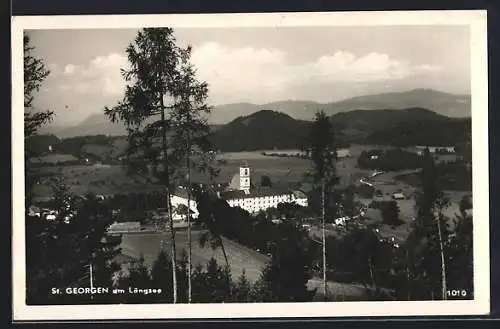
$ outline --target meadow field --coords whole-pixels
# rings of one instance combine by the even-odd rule
[[[251,174],[251,181],[254,186],[259,186],[262,176],[268,176],[274,186],[278,186],[290,188],[296,188],[305,180],[307,175],[313,168],[312,160],[294,157],[277,157],[263,155],[261,150],[252,152],[241,152],[221,153],[216,156],[218,161],[216,165],[220,171],[218,176],[213,179],[212,183],[228,184],[234,175],[239,174],[239,168],[244,162],[250,166]],[[105,195],[154,191],[162,189],[155,178],[133,177],[127,175],[125,169],[122,165],[92,164],[94,165],[82,165],[52,166],[42,167],[41,171],[47,175],[59,175],[63,177],[65,183],[77,194],[82,194],[88,191]],[[352,157],[337,159],[337,174],[340,178],[339,185],[344,186],[354,183],[359,182],[359,179],[371,174],[371,170],[357,168],[357,158],[362,151],[379,147],[367,145],[354,145],[349,149]],[[34,195],[41,197],[51,196],[52,190],[47,186],[50,182],[50,177],[34,187]],[[195,170],[191,176],[193,182],[210,183],[210,179],[206,173]],[[272,150],[263,150],[270,153]]]
[[[35,185],[33,192],[35,196],[45,197],[51,195],[52,191],[49,186],[51,181],[57,176],[61,176],[64,183],[70,187],[73,193],[79,195],[90,192],[106,195],[134,193],[153,191],[162,189],[162,186],[157,184],[153,181],[140,176],[132,177],[127,175],[123,166],[117,165],[96,164],[94,165],[76,165],[68,166],[46,167],[41,168],[41,173],[47,175],[40,184]]]
[[[170,233],[157,232],[143,234],[139,233],[129,234],[123,234],[120,247],[124,255],[138,259],[142,255],[146,264],[151,266],[157,258],[162,246],[167,253],[171,255],[170,242]],[[250,281],[254,281],[258,279],[269,258],[264,255],[230,240],[223,238],[224,247],[228,256],[228,260],[233,278],[237,278],[245,269],[245,274]],[[220,266],[225,264],[225,260],[221,249],[212,250],[210,247],[202,248],[199,245],[199,238],[202,232],[193,230],[192,233],[192,252],[193,266],[200,264],[204,266],[213,256],[216,260]],[[183,251],[187,252],[188,248],[187,239],[187,232],[178,230],[176,233],[176,245],[178,258],[182,255]]]
[[[138,259],[142,256],[146,265],[152,266],[160,251],[162,246],[167,254],[171,254],[169,233],[137,233],[133,234],[124,234],[122,238],[122,242],[120,246],[122,250],[122,257],[129,260],[134,259]],[[254,282],[258,280],[263,270],[270,258],[258,252],[223,237],[223,242],[227,254],[233,280],[236,280],[245,270],[245,275],[249,281]],[[328,294],[336,300],[360,300],[366,295],[366,289],[360,284],[341,283],[330,281],[328,283]],[[225,261],[221,249],[201,248],[198,242],[201,231],[192,231],[192,256],[193,268],[199,264],[204,266],[213,256],[219,265],[224,265]],[[178,257],[188,250],[187,239],[187,235],[185,231],[176,231],[176,245]],[[317,289],[316,300],[322,300],[321,295],[321,280],[316,278],[311,278],[307,284],[309,289]]]

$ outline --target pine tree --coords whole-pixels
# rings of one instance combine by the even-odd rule
[[[448,231],[447,218],[443,215],[443,211],[449,204],[448,200],[441,189],[439,175],[433,159],[428,149],[424,153],[423,167],[420,174],[422,183],[422,190],[418,193],[416,203],[417,211],[417,215],[414,229],[410,236],[410,243],[418,244],[419,255],[417,256],[420,260],[419,264],[415,265],[414,270],[418,280],[426,287],[431,299],[439,298],[443,299],[447,299],[446,266],[446,260],[444,244],[448,239]]]
[[[171,238],[172,272],[174,303],[177,302],[176,256],[175,233],[173,227],[171,202],[172,176],[179,165],[179,159],[171,157],[176,148],[184,148],[184,145],[169,145],[167,138],[172,127],[166,112],[172,108],[165,102],[177,88],[173,86],[177,81],[180,74],[180,67],[186,50],[177,46],[173,28],[146,28],[138,32],[136,38],[126,47],[130,67],[122,70],[122,75],[127,84],[124,97],[117,105],[111,108],[105,107],[105,115],[113,122],[123,121],[127,127],[128,135],[127,163],[129,169],[136,167],[131,173],[141,172],[145,171],[144,162],[140,160],[140,153],[146,154],[150,157],[154,154],[161,155],[163,166],[161,178],[166,190],[166,200]],[[153,165],[158,164],[157,159],[152,160]]]
[[[194,277],[194,288],[193,301],[203,303],[218,303],[230,301],[230,290],[229,286],[232,284],[230,274],[226,267],[219,266],[214,258],[211,258],[207,264],[204,272],[200,266],[195,271],[196,275]]]
[[[398,205],[396,201],[392,201],[383,205],[380,210],[381,212],[384,223],[392,226],[396,226],[402,224],[402,222],[399,217],[400,210]]]
[[[258,301],[269,302],[303,302],[312,301],[316,291],[309,291],[307,284],[311,276],[312,255],[310,251],[310,240],[300,231],[298,231],[294,225],[284,223],[280,225],[281,229],[280,235],[273,251],[271,259],[263,271],[260,280],[256,285],[256,289],[253,294],[256,295]]]
[[[188,303],[188,273],[187,269],[188,263],[188,258],[186,250],[182,248],[180,255],[179,261],[177,263],[177,272],[176,270],[178,281],[178,303]]]
[[[42,59],[34,57],[32,52],[35,48],[30,43],[31,40],[29,35],[25,33],[23,37],[24,63],[24,127],[25,139],[36,134],[39,128],[52,121],[54,115],[54,111],[36,111],[34,108],[33,103],[36,91],[38,92],[44,80],[49,76],[50,72],[46,67]]]
[[[473,255],[473,221],[472,214],[467,211],[473,208],[470,200],[465,196],[460,202],[459,207],[460,211],[455,221],[453,231],[450,235],[446,244],[447,256],[447,281],[451,287],[460,287],[460,298],[474,299],[474,290]]]
[[[208,93],[208,84],[197,81],[194,67],[190,64],[191,47],[183,48],[177,46],[173,28],[147,28],[138,32],[137,37],[126,49],[130,65],[129,70],[123,70],[123,76],[128,84],[122,101],[114,107],[105,109],[105,114],[113,121],[123,121],[128,128],[129,144],[129,163],[133,165],[138,149],[147,154],[154,167],[159,162],[156,157],[160,154],[163,160],[163,172],[162,179],[165,186],[171,238],[172,255],[176,255],[175,236],[172,219],[171,194],[175,177],[179,177],[179,169],[185,166],[187,171],[186,178],[190,200],[191,198],[191,156],[193,148],[198,145],[205,146],[208,129],[205,118],[211,109],[205,104]],[[176,257],[172,257],[172,280],[174,288],[177,284],[176,273]],[[191,262],[190,224],[188,226],[188,262]],[[174,304],[177,300],[177,288],[174,289]],[[191,271],[191,266],[188,266],[188,284]],[[145,167],[139,160],[139,168]],[[190,223],[190,216],[189,212],[187,218]]]
[[[214,208],[217,205],[208,193],[202,193],[197,201],[197,206],[199,214],[198,217],[199,222],[203,224],[207,230],[200,235],[199,242],[200,247],[205,248],[203,247],[210,246],[214,250],[220,248],[224,257],[226,265],[229,269],[229,263],[222,237],[222,233],[224,229],[222,220],[218,217]]]
[[[37,58],[33,54],[34,47],[32,46],[30,37],[26,32],[23,36],[24,66],[24,132],[25,154],[25,203],[28,208],[31,204],[31,191],[39,176],[38,171],[31,167],[30,157],[36,156],[29,144],[32,137],[37,135],[38,130],[43,126],[51,122],[54,116],[54,112],[49,110],[43,111],[39,111],[35,108],[33,103],[36,94],[40,89],[42,84],[51,72],[46,68],[45,64],[41,58]]]
[[[129,293],[129,289],[151,289],[153,285],[150,272],[148,266],[144,262],[143,255],[138,260],[129,265],[126,272],[118,281],[117,287],[124,289],[127,293],[118,295],[120,302],[125,303],[151,303],[151,296],[140,293]]]
[[[323,111],[319,111],[316,115],[315,119],[313,123],[308,141],[311,147],[311,155],[314,165],[314,178],[316,182],[320,184],[321,190],[322,245],[323,244],[322,258],[323,268],[323,292],[326,299],[327,293],[327,284],[326,273],[327,269],[326,258],[326,247],[325,226],[328,214],[326,200],[330,199],[334,185],[337,183],[338,179],[336,175],[336,169],[335,165],[336,151],[333,128],[329,119]]]
[[[192,191],[191,176],[193,167],[191,158],[197,149],[203,152],[209,152],[211,146],[207,138],[209,131],[209,127],[207,121],[207,117],[211,109],[206,103],[208,96],[208,83],[197,81],[194,66],[190,63],[191,47],[189,47],[182,52],[179,72],[171,89],[171,95],[173,98],[169,119],[174,128],[172,139],[172,144],[181,146],[175,149],[173,156],[179,159],[184,158],[186,170],[186,175],[185,179],[188,193],[188,204],[190,205],[193,198]],[[191,283],[191,274],[192,266],[191,262],[192,254],[191,227],[191,214],[188,210],[187,215],[188,257],[188,302],[190,302],[192,290]]]
[[[172,268],[172,264],[170,258],[166,252],[162,248],[156,260],[153,264],[151,271],[152,288],[158,288],[162,290],[162,292],[157,299],[157,301],[165,303],[173,303],[173,287],[171,278]]]
[[[237,281],[233,286],[232,292],[233,294],[233,298],[232,300],[236,302],[248,302],[252,301],[252,295],[251,297],[252,289],[252,285],[250,281],[249,282],[246,276],[245,271],[246,270],[243,270],[241,275],[239,276]]]

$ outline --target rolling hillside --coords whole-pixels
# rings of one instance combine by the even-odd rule
[[[392,145],[404,146],[417,145],[453,145],[467,141],[471,139],[470,128],[471,118],[450,118],[422,108],[411,108],[400,110],[359,110],[335,114],[331,118],[339,148],[349,143]],[[216,148],[224,152],[260,150],[267,149],[294,149],[305,146],[305,140],[310,130],[311,121],[296,120],[285,114],[272,111],[264,110],[251,115],[238,118],[223,126],[213,133],[211,139]]]
[[[443,146],[461,144],[471,140],[471,118],[452,118],[438,114],[430,110],[422,108],[408,108],[399,110],[388,109],[372,110],[357,110],[335,114],[331,118],[335,133],[338,147],[345,147],[347,143],[390,145],[404,146],[419,145],[426,145]],[[311,127],[311,121],[299,120],[293,118],[285,113],[267,110],[263,110],[246,116],[242,116],[224,125],[213,126],[210,138],[216,149],[225,152],[233,152],[278,149],[296,149],[304,146]],[[93,138],[67,138],[54,143],[55,136],[40,136],[29,145],[45,151],[49,144],[56,145],[56,150],[66,145],[72,150],[76,149],[78,153],[84,150],[95,152],[96,147],[101,154],[103,143],[93,142]],[[111,138],[113,145],[120,142],[120,146],[112,146],[121,152],[110,150],[103,153],[114,154],[123,153],[125,140],[121,138]],[[95,147],[86,146],[82,148],[86,144],[101,144]],[[65,153],[72,153],[65,149]],[[76,143],[77,147],[70,146]]]
[[[406,123],[410,125],[426,122],[439,122],[454,121],[455,119],[440,115],[430,110],[422,108],[407,108],[400,110],[391,109],[365,110],[356,110],[347,112],[343,112],[336,114],[331,117],[332,123],[336,131],[341,131],[344,136],[351,141],[359,141],[364,139],[378,131],[388,131],[395,127]]]
[[[315,111],[322,109],[329,115],[335,115],[340,113],[360,110],[371,111],[380,109],[395,110],[410,108],[423,108],[428,109],[438,114],[449,117],[470,117],[470,95],[456,95],[428,89],[416,89],[404,92],[397,92],[360,96],[355,97],[336,102],[322,103],[310,101],[288,100],[258,105],[249,103],[239,103],[220,105],[214,107],[208,121],[215,125],[223,125],[243,116],[247,116],[263,110],[281,112],[297,120],[312,121]],[[76,136],[105,134],[113,136],[126,134],[125,126],[118,123],[114,124],[104,117],[103,113],[92,115],[79,124],[71,127],[64,127],[48,126],[43,129],[44,134],[54,134],[61,138],[72,137]]]

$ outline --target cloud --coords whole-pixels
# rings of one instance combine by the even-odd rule
[[[124,55],[116,53],[111,53],[105,56],[100,56],[93,59],[86,65],[66,64],[61,74],[56,70],[55,75],[59,80],[59,90],[72,91],[77,93],[101,95],[120,95],[124,89],[124,82],[120,70],[127,67],[128,63],[127,59]]]
[[[211,99],[217,103],[275,98],[293,98],[293,90],[300,89],[301,85],[309,85],[331,83],[353,84],[395,81],[415,76],[420,76],[439,71],[440,68],[428,64],[416,65],[404,60],[392,58],[387,54],[374,52],[359,56],[341,50],[312,59],[306,62],[297,62],[287,53],[279,49],[246,47],[232,48],[213,42],[209,42],[193,49],[192,62],[197,69],[198,78],[209,82]],[[120,98],[124,90],[124,82],[119,69],[129,67],[125,54],[111,53],[93,59],[85,65],[67,64],[61,70],[57,66],[52,67],[58,78],[59,90],[90,95]]]
[[[216,43],[207,43],[193,50],[192,61],[198,69],[198,77],[209,82],[212,93],[221,93],[230,94],[234,93],[261,94],[273,92],[283,92],[291,86],[296,86],[302,84],[339,82],[344,83],[366,83],[405,79],[410,77],[440,71],[439,67],[426,64],[422,65],[415,65],[406,61],[392,58],[388,54],[372,52],[358,57],[348,51],[338,51],[332,54],[328,54],[304,63],[294,63],[288,54],[278,49],[235,48],[226,47]]]

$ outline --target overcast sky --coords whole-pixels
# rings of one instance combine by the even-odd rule
[[[235,28],[175,28],[175,34],[180,45],[193,45],[192,61],[198,71],[198,77],[209,82],[211,105],[239,102],[248,102],[259,104],[281,100],[309,100],[321,102],[335,101],[359,95],[383,92],[400,91],[416,88],[430,88],[453,93],[470,93],[470,51],[468,27],[454,26],[430,26],[336,27]],[[56,125],[76,124],[92,114],[101,113],[105,105],[114,105],[123,95],[124,85],[119,70],[127,64],[124,49],[135,36],[138,30],[110,29],[102,30],[44,30],[28,31],[36,48],[35,54],[43,59],[51,71],[36,99],[36,107],[56,110]]]

